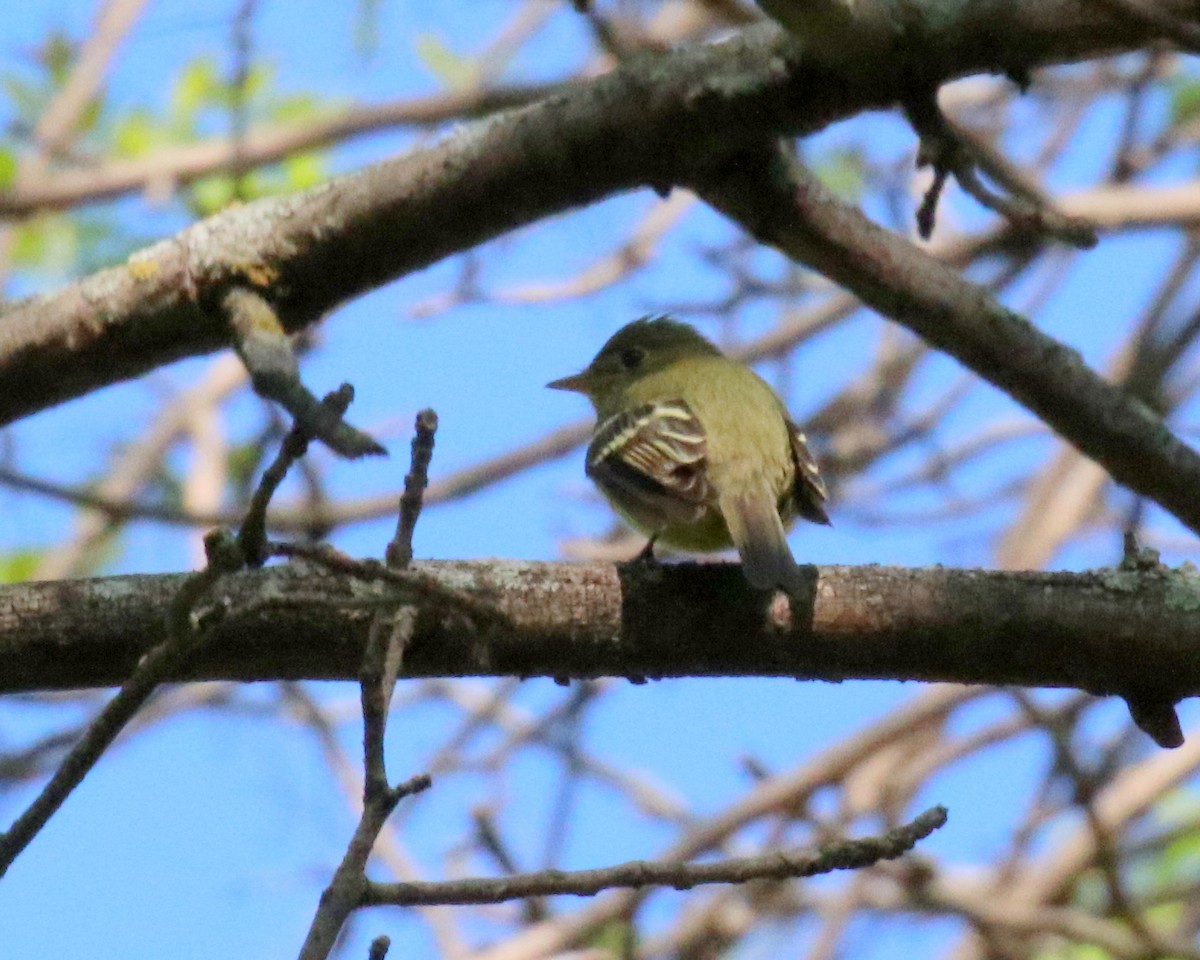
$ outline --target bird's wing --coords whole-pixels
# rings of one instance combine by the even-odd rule
[[[827,491],[818,466],[807,445],[807,438],[797,425],[789,419],[787,423],[795,469],[795,480],[793,490],[794,505],[799,515],[813,522],[829,525],[830,521],[824,509],[824,503],[827,498]]]
[[[586,464],[587,473],[605,493],[615,500],[645,527],[653,529],[667,523],[691,523],[701,517],[712,498],[705,468],[707,444],[703,428],[687,403],[680,399],[646,404],[610,417],[599,425],[588,448]]]

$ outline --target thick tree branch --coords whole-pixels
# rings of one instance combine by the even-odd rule
[[[751,28],[729,41],[631,61],[611,73],[530,106],[469,126],[438,144],[291,197],[264,200],[230,209],[63,290],[9,306],[0,322],[0,424],[178,359],[227,345],[228,332],[212,305],[230,285],[248,283],[266,290],[289,329],[299,329],[353,296],[519,226],[639,186],[665,187],[687,180],[698,165],[721,165],[755,134],[812,132],[839,118],[893,104],[918,72],[926,84],[980,71],[1017,71],[1145,45],[1154,30],[1068,0],[1025,0],[1008,4],[963,4],[959,14],[925,26],[917,49],[899,32],[875,56],[865,57],[853,37],[818,57],[797,56],[796,45],[770,24]],[[880,47],[879,18],[862,17],[863,43]],[[1188,4],[1174,0],[1163,5],[1184,15]]]
[[[810,173],[792,163],[772,145],[757,153],[747,153],[739,166],[697,187],[704,198],[744,226],[751,234],[845,286],[871,306],[918,334],[1021,402],[1059,434],[1106,469],[1115,480],[1156,501],[1195,531],[1200,532],[1200,455],[1172,434],[1155,411],[1093,372],[1078,353],[1039,330],[942,262],[870,221],[856,208],[839,200]]]
[[[813,587],[810,599],[790,609],[784,597],[751,592],[736,564],[640,565],[443,561],[417,563],[394,577],[412,584],[402,594],[418,607],[413,635],[405,653],[404,676],[502,675],[567,677],[784,676],[833,680],[864,678],[1077,687],[1098,693],[1145,691],[1163,701],[1200,693],[1200,663],[1194,638],[1200,635],[1200,576],[1194,571],[1098,571],[1086,573],[1017,573],[935,569],[804,567]],[[390,588],[293,565],[227,576],[219,585],[225,615],[212,642],[169,679],[355,679],[372,619]],[[0,692],[118,684],[147,650],[163,639],[164,613],[183,579],[178,574],[15,585],[0,588]]]

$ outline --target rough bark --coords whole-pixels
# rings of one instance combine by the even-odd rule
[[[443,141],[294,196],[268,199],[225,211],[60,291],[10,305],[0,316],[0,424],[186,356],[211,352],[229,343],[216,303],[230,284],[252,285],[268,294],[291,329],[303,328],[349,298],[525,224],[640,186],[663,188],[696,180],[697,170],[727,164],[748,140],[774,133],[804,134],[866,110],[889,107],[911,89],[983,71],[1024,75],[1033,67],[1144,47],[1154,32],[1092,4],[1027,0],[1010,3],[934,4],[912,22],[898,22],[890,3],[860,4],[862,19],[851,30],[843,24],[827,38],[811,38],[804,52],[772,25],[751,28],[724,43],[688,47],[665,55],[633,59],[611,73],[530,106],[464,127]],[[1189,14],[1187,3],[1172,0],[1163,12]]]
[[[557,677],[780,676],[832,680],[867,678],[1075,687],[1098,693],[1139,693],[1170,701],[1200,691],[1200,663],[1193,639],[1200,634],[1200,576],[1194,570],[1133,572],[1106,569],[1083,573],[1004,573],[969,570],[805,566],[811,594],[794,602],[749,590],[737,565],[425,561],[414,564],[406,595],[419,609],[412,643],[405,655],[406,676],[516,675]],[[227,576],[217,587],[224,618],[217,637],[176,679],[355,679],[367,632],[384,588],[296,565]],[[164,637],[165,610],[183,578],[175,574],[22,584],[0,588],[0,692],[109,685],[121,681],[141,655]]]

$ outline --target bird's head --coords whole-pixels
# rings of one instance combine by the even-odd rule
[[[665,316],[641,318],[626,325],[607,341],[589,365],[580,373],[547,383],[548,388],[577,392],[588,396],[599,409],[608,405],[606,401],[624,394],[640,378],[666,368],[679,360],[694,356],[719,355],[718,349],[691,326]]]

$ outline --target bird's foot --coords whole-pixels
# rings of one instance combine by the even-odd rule
[[[658,535],[656,534],[651,536],[646,544],[633,560],[634,563],[652,564],[656,562],[654,554],[654,546]]]

